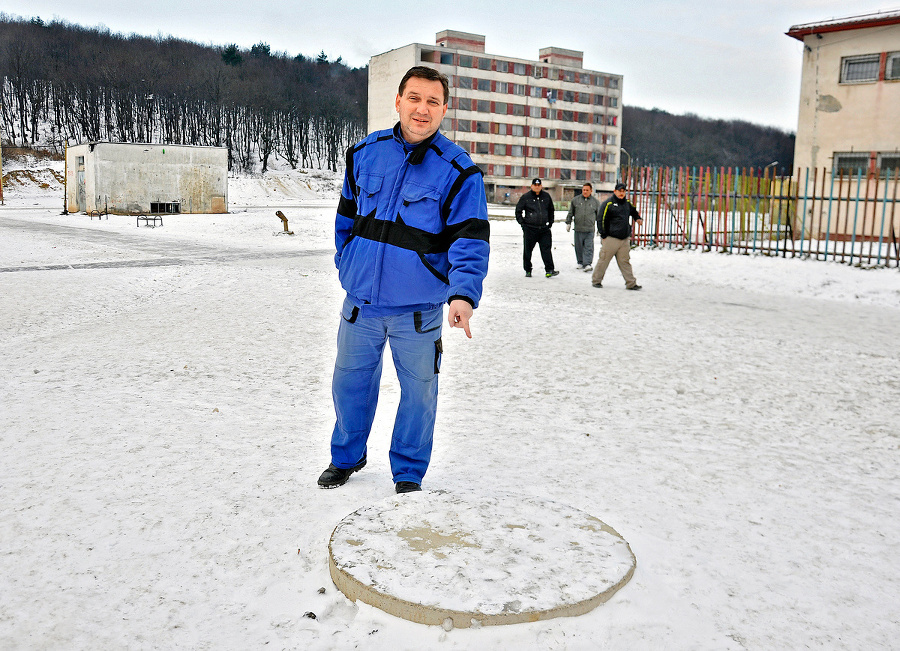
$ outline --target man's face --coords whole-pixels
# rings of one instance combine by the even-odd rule
[[[582,190],[582,194],[584,198],[588,198],[591,196],[592,192],[592,188],[589,186],[583,186]]]
[[[625,189],[617,189],[615,191],[614,189],[614,194],[619,200],[624,199],[626,193]]]
[[[411,76],[407,81],[402,96],[398,94],[395,101],[395,108],[399,114],[402,135],[408,143],[418,143],[428,138],[437,131],[448,107],[444,102],[443,85],[438,81],[433,81]]]
[[[535,194],[539,194],[540,193],[542,188],[542,184],[531,184],[531,189]]]

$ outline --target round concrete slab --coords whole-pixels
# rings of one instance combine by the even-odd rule
[[[401,618],[425,624],[461,627],[518,623],[586,613],[605,601],[630,580],[637,562],[627,542],[611,527],[581,510],[537,498],[505,494],[487,496],[464,492],[426,491],[396,496],[358,510],[342,520],[332,534],[329,546],[330,573],[337,587],[352,601],[360,600]]]

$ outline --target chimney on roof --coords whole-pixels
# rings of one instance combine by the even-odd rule
[[[485,53],[485,36],[481,35],[450,30],[444,30],[436,34],[436,45],[443,47],[481,53]]]
[[[556,47],[548,47],[539,50],[539,60],[545,63],[579,68],[583,68],[583,51],[570,50]]]

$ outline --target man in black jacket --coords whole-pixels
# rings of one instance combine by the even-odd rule
[[[559,271],[555,270],[551,252],[552,240],[551,227],[554,220],[554,206],[550,195],[542,190],[542,182],[540,178],[534,178],[531,185],[531,190],[522,195],[516,206],[515,213],[516,220],[522,227],[524,239],[523,263],[527,278],[532,276],[532,264],[531,259],[534,246],[538,243],[545,270],[545,276],[549,278],[558,275]]]
[[[632,218],[638,222],[642,220],[636,208],[625,197],[626,186],[622,183],[616,183],[613,195],[601,205],[598,226],[602,241],[598,261],[592,275],[592,285],[597,288],[602,287],[602,280],[610,262],[614,256],[626,283],[626,290],[640,290],[641,286],[636,283],[630,262],[630,239],[632,231]]]

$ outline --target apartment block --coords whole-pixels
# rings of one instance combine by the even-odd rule
[[[541,177],[544,188],[557,200],[570,199],[589,180],[599,192],[610,192],[617,178],[622,125],[622,76],[583,68],[583,52],[550,46],[539,51],[537,61],[485,53],[485,36],[448,30],[437,33],[435,45],[412,44],[372,57],[369,63],[368,131],[390,128],[399,120],[393,104],[401,77],[413,65],[427,65],[440,71],[450,79],[451,97],[441,131],[465,149],[484,172],[488,201],[513,203],[528,187],[532,178]]]

